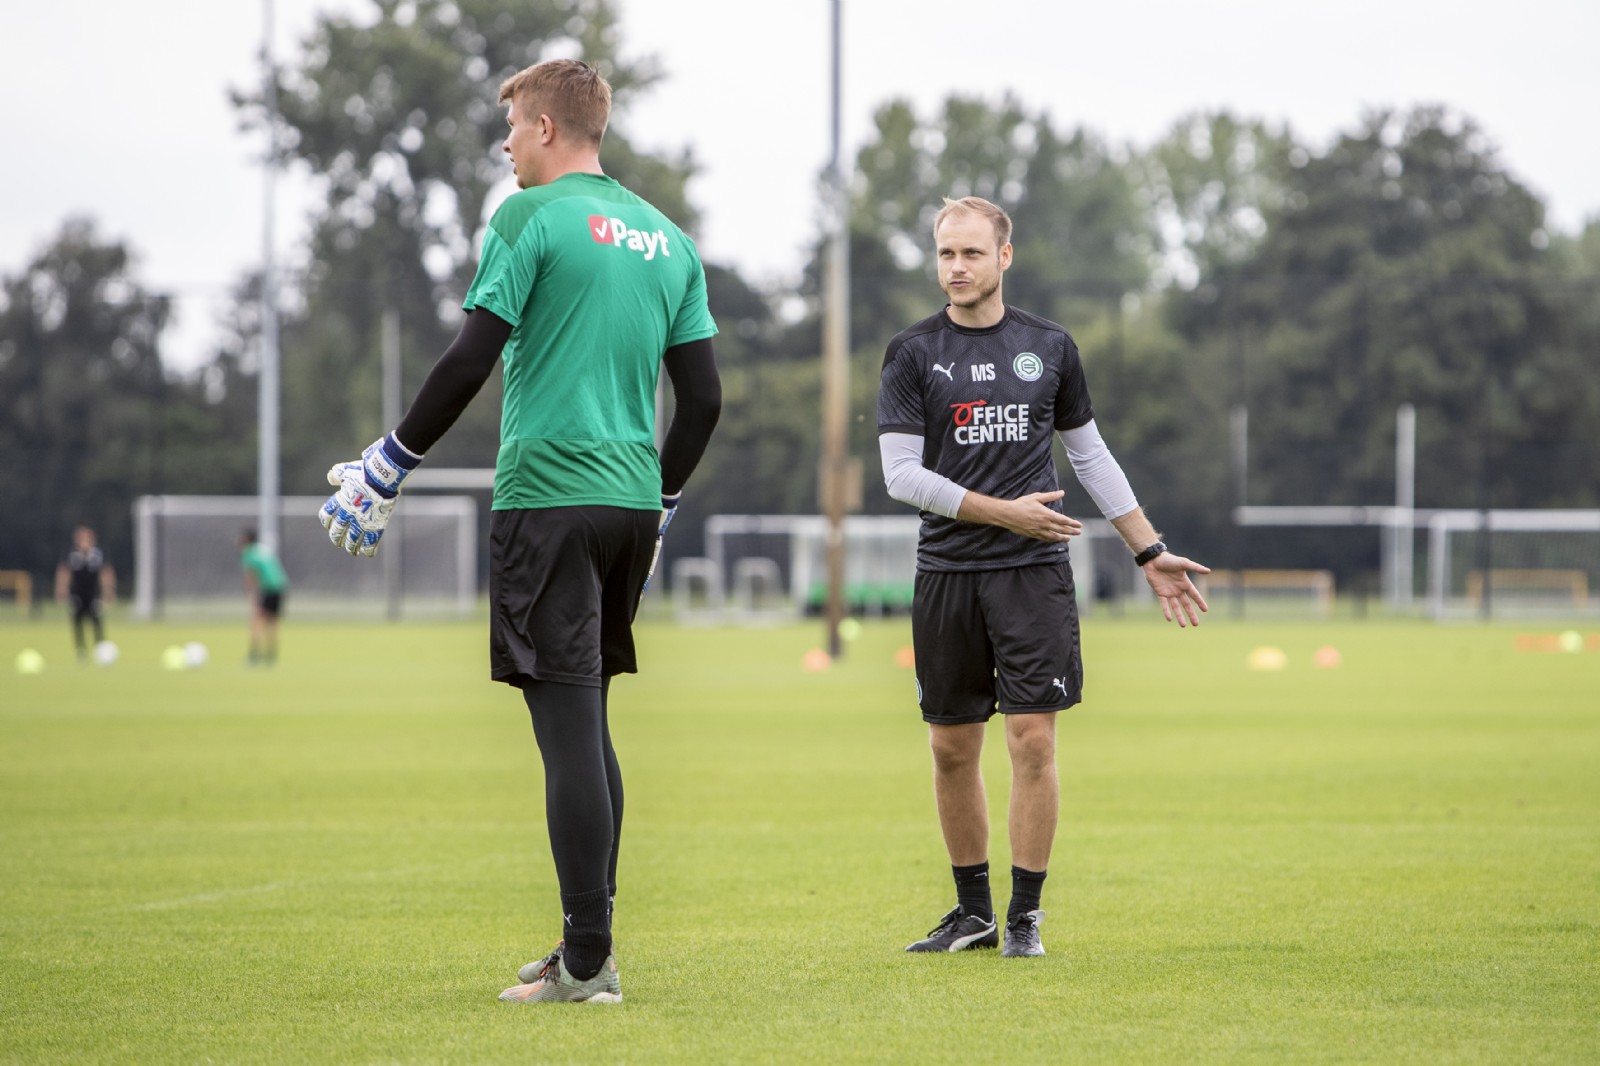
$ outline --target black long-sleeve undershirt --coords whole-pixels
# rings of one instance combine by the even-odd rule
[[[394,435],[404,448],[419,456],[426,454],[456,421],[489,378],[513,329],[512,325],[490,312],[477,308],[468,312],[457,336],[432,368],[406,414],[394,431]]]
[[[423,455],[444,435],[486,383],[514,327],[489,311],[476,308],[468,313],[457,336],[435,364],[394,433],[401,445],[418,456]],[[670,496],[680,492],[701,458],[720,415],[721,388],[710,338],[669,347],[662,357],[677,401],[661,454],[662,492]]]
[[[673,416],[664,440],[661,453],[662,491],[664,495],[675,495],[681,492],[702,456],[720,416],[721,402],[721,387],[711,339],[707,338],[667,348],[662,361],[673,386],[675,401]]]

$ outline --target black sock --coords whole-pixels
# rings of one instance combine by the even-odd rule
[[[989,866],[987,862],[968,866],[952,866],[960,906],[964,913],[991,920],[993,916],[992,900],[989,881]]]
[[[1020,916],[1039,908],[1043,884],[1047,875],[1047,871],[1033,872],[1014,865],[1011,867],[1012,879],[1012,897],[1008,908],[1007,919],[1008,925],[1015,922]]]
[[[562,893],[564,943],[563,956],[568,973],[580,980],[588,980],[598,973],[610,952],[609,919],[609,891],[601,888],[573,895]]]

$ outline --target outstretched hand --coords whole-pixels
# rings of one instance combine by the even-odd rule
[[[1209,568],[1192,560],[1165,551],[1145,564],[1142,569],[1149,584],[1160,602],[1164,618],[1168,621],[1176,621],[1180,628],[1200,624],[1197,612],[1208,612],[1208,607],[1202,595],[1189,578],[1189,573],[1206,574],[1210,572]]]

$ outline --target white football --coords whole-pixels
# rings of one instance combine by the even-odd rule
[[[197,642],[188,642],[183,648],[186,665],[190,668],[201,667],[208,659],[208,650],[204,644]]]
[[[109,666],[115,663],[119,657],[119,650],[117,645],[109,640],[102,640],[94,647],[94,659],[101,666]]]

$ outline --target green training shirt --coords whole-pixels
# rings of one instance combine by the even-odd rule
[[[478,272],[462,306],[486,310],[515,326],[504,351],[504,406],[492,509],[501,510],[597,504],[652,510],[660,508],[660,468],[655,443],[655,398],[662,354],[668,347],[713,336],[717,331],[707,305],[704,271],[693,243],[663,214],[607,176],[575,173],[512,195],[495,213],[485,234]]]
[[[243,567],[255,574],[260,590],[264,593],[282,592],[288,585],[286,574],[279,560],[260,543],[246,545],[242,551],[241,560]]]

